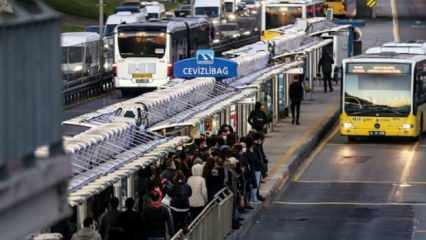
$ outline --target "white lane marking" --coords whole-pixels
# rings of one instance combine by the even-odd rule
[[[343,184],[347,183],[352,184],[350,183],[357,184],[390,184],[400,186],[401,184],[397,181],[376,181],[370,180],[372,181],[365,180],[367,181],[357,180],[317,180],[301,179],[303,180],[294,181],[292,182],[301,183],[310,183],[329,184],[338,184],[342,183]],[[406,184],[411,186],[416,185],[426,185],[426,182],[420,181],[410,181],[406,182]]]
[[[290,205],[311,206],[322,206],[320,205],[329,206],[426,206],[426,202],[422,203],[416,202],[417,203],[391,202],[381,202],[377,203],[377,202],[373,203],[365,202],[294,202],[278,201],[274,201],[273,204],[286,205]]]

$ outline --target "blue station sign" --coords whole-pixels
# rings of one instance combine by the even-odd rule
[[[190,79],[200,77],[213,77],[219,79],[232,78],[237,76],[237,63],[233,61],[226,59],[220,58],[216,58],[213,50],[209,49],[201,49],[196,52],[196,57],[182,60],[177,62],[174,67],[174,77],[179,78]]]

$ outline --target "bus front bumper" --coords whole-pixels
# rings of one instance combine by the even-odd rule
[[[168,78],[164,79],[150,79],[143,82],[136,82],[135,80],[115,77],[114,80],[114,84],[116,88],[120,89],[125,88],[129,89],[130,88],[155,88],[160,87],[168,83],[169,79]]]
[[[378,136],[401,137],[416,137],[419,135],[419,131],[416,116],[410,115],[407,117],[360,117],[348,116],[345,114],[340,115],[340,131],[341,135],[346,136]]]

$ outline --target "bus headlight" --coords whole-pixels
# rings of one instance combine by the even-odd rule
[[[342,124],[343,128],[348,129],[349,129],[353,128],[353,124],[351,123],[344,123]]]
[[[83,70],[83,66],[79,65],[80,66],[75,66],[73,69],[74,72],[78,72]]]
[[[231,21],[235,21],[236,19],[236,15],[234,14],[230,14],[228,17],[229,20]]]
[[[415,127],[411,124],[403,124],[402,127],[404,129],[411,129]]]

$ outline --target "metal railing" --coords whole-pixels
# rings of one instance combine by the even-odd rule
[[[224,188],[215,195],[215,197],[193,221],[186,230],[181,229],[173,236],[171,240],[223,240],[232,230],[233,205],[234,201],[234,195],[229,188]]]

